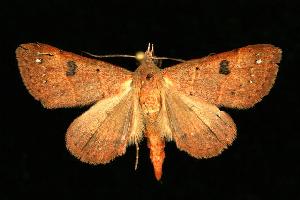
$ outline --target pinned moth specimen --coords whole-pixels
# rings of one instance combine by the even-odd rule
[[[73,121],[66,133],[66,146],[71,153],[82,161],[91,164],[104,164],[125,153],[128,145],[135,144],[138,151],[138,145],[144,136],[147,140],[156,179],[160,179],[162,175],[162,167],[165,156],[164,149],[166,141],[174,141],[179,149],[184,151],[196,158],[209,158],[219,154],[232,143],[236,136],[236,126],[230,116],[218,108],[225,107],[243,109],[251,107],[268,94],[275,80],[281,58],[281,50],[273,45],[267,44],[250,45],[242,48],[197,59],[189,60],[161,70],[154,63],[160,57],[154,57],[153,46],[149,46],[140,62],[140,66],[133,72],[93,58],[89,58],[70,53],[45,44],[37,43],[21,44],[16,51],[16,56],[23,81],[32,96],[41,102],[45,109],[80,106],[94,104],[91,108]]]

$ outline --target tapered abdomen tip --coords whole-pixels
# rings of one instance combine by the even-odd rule
[[[162,168],[165,156],[164,147],[164,145],[159,145],[152,148],[150,146],[150,157],[153,165],[154,171],[155,176],[157,180],[160,180],[162,176]]]
[[[162,164],[164,163],[160,163],[154,164],[153,162],[154,170],[155,177],[157,180],[158,181],[161,179],[162,175]]]

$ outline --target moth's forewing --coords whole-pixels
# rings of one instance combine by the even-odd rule
[[[190,96],[194,96],[213,104],[220,106],[239,108],[247,108],[252,106],[256,103],[260,101],[262,97],[268,94],[275,80],[278,69],[278,64],[281,59],[281,50],[273,45],[263,44],[256,45],[252,45],[231,51],[223,53],[208,56],[200,59],[196,59],[181,63],[172,67],[162,70],[163,78],[173,85],[172,89],[176,90]]]
[[[80,56],[72,53],[66,52],[48,45],[39,43],[21,44],[16,50],[16,54],[20,71],[23,81],[29,92],[47,108],[53,108],[79,106],[90,104],[102,99],[119,94],[120,92],[121,85],[125,82],[132,79],[132,73],[126,70],[105,62]]]

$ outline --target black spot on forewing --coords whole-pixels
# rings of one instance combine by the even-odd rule
[[[222,60],[220,63],[219,73],[221,74],[228,75],[230,72],[229,65],[229,61],[225,60]]]
[[[67,65],[68,68],[66,72],[66,76],[74,76],[75,75],[77,66],[75,62],[73,61],[69,61],[68,60]]]

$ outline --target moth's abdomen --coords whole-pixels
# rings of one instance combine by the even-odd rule
[[[147,124],[145,129],[146,133],[145,134],[148,139],[148,146],[150,150],[150,158],[152,162],[156,179],[159,180],[161,179],[162,173],[162,168],[165,157],[164,146],[165,148],[165,142],[164,140],[159,133],[159,130],[155,125],[151,124]]]

